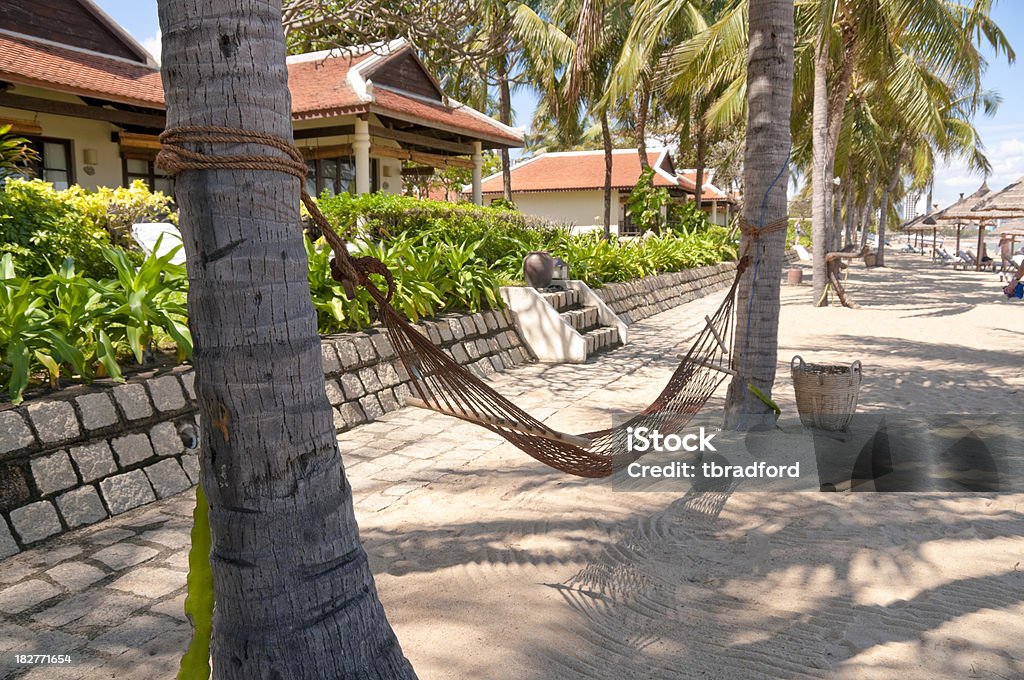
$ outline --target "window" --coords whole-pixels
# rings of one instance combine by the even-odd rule
[[[75,180],[74,174],[71,141],[67,140],[42,137],[27,137],[30,146],[38,155],[38,160],[29,164],[27,175],[52,183],[56,189],[67,189]]]
[[[618,236],[636,236],[640,234],[638,226],[634,223],[627,204],[623,202],[620,206],[620,216],[618,230]]]
[[[155,161],[149,157],[130,155],[122,155],[124,186],[129,186],[134,180],[143,180],[152,191],[159,191],[171,196],[173,195],[173,179],[162,174],[155,166]]]
[[[334,195],[346,192],[355,194],[355,160],[353,156],[341,156],[343,157],[314,159],[307,160],[307,165],[309,169],[306,180],[306,192],[313,196],[317,196],[326,190],[329,195]],[[379,190],[378,168],[378,159],[371,159],[370,176],[371,182],[370,191],[375,192]]]

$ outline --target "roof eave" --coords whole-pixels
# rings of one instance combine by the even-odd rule
[[[163,101],[158,102],[151,100],[142,99],[113,94],[105,91],[94,90],[87,88],[79,88],[37,79],[29,78],[0,70],[0,79],[16,84],[34,87],[60,93],[106,100],[110,102],[161,110],[166,109]]]

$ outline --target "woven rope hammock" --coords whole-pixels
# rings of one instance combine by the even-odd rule
[[[740,257],[734,281],[716,313],[705,317],[705,325],[656,400],[629,421],[614,428],[574,436],[553,430],[511,402],[454,360],[396,312],[390,303],[394,290],[392,275],[376,258],[353,258],[348,252],[344,238],[334,230],[304,189],[300,198],[333,251],[332,275],[352,298],[357,285],[366,288],[377,307],[379,317],[411,379],[414,396],[407,403],[461,419],[495,432],[535,459],[558,470],[583,477],[605,477],[635,461],[641,454],[627,452],[627,428],[642,426],[671,433],[685,426],[703,407],[726,378],[736,375],[729,349],[733,346],[736,290],[749,261],[749,257]],[[158,163],[170,176],[186,170],[247,169],[286,172],[304,180],[307,169],[300,152],[286,140],[265,134],[220,127],[181,127],[164,131]],[[196,149],[211,144],[256,144],[276,150],[280,155],[213,155]],[[742,227],[752,239],[786,227],[788,222],[781,219],[760,229]],[[388,288],[383,292],[370,278],[371,273],[382,276]],[[187,150],[182,144],[195,146]]]

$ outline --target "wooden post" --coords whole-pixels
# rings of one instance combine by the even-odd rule
[[[979,221],[978,230],[978,242],[976,254],[976,271],[981,271],[982,250],[984,231],[984,226],[983,222]]]

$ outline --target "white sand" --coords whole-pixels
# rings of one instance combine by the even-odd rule
[[[422,678],[723,678],[1024,678],[1024,494],[854,493],[624,493],[548,470],[505,444],[377,512],[357,511],[382,598],[406,652]],[[921,413],[1024,413],[1023,363],[1024,305],[1000,302],[997,276],[935,268],[919,256],[891,256],[890,268],[867,271],[855,264],[848,288],[864,309],[810,308],[808,286],[784,289],[777,396],[787,417],[795,413],[787,361],[796,352],[811,360],[864,361],[863,411],[909,410]],[[522,372],[519,400],[572,432],[607,425],[607,410],[642,405],[666,380],[685,334],[670,338],[663,324],[634,327],[640,342],[661,336],[666,346],[644,348],[658,357],[655,363],[615,380],[629,365],[612,357],[574,370],[607,372],[611,387],[588,398],[568,384],[557,398],[531,392],[533,373]],[[430,416],[456,449],[489,446],[490,439],[469,426]],[[517,384],[515,370],[500,382],[505,387]],[[366,490],[354,472],[357,495]]]

